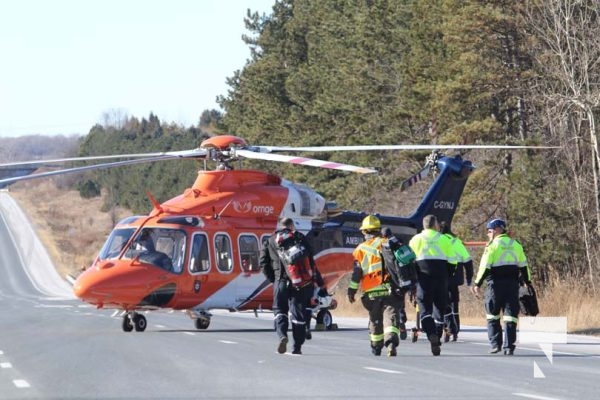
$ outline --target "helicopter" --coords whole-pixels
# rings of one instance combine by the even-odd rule
[[[233,163],[243,158],[273,161],[360,173],[378,173],[375,169],[276,153],[388,150],[431,150],[424,167],[401,184],[403,189],[433,173],[434,179],[415,211],[407,217],[376,214],[384,226],[406,242],[420,230],[423,217],[431,213],[450,224],[468,178],[475,166],[458,155],[452,157],[441,154],[439,149],[504,149],[549,148],[542,146],[467,145],[373,145],[298,147],[248,145],[244,139],[233,135],[219,135],[205,139],[197,149],[169,152],[81,157],[0,164],[0,170],[22,168],[23,174],[0,179],[0,185],[61,174],[116,167],[147,162],[192,158],[203,160],[204,166],[192,186],[176,197],[161,203],[147,193],[154,208],[146,215],[128,216],[117,223],[92,263],[74,280],[73,291],[79,299],[100,309],[115,309],[122,318],[122,330],[143,332],[147,326],[145,312],[155,310],[182,310],[194,321],[196,329],[203,330],[209,327],[213,310],[252,311],[271,309],[273,301],[271,285],[258,266],[262,245],[273,232],[281,218],[292,218],[297,229],[306,235],[328,292],[350,271],[353,264],[352,252],[364,238],[358,227],[368,213],[342,210],[306,185],[292,182],[274,174],[257,170],[235,169]],[[327,330],[333,327],[332,311],[337,303],[328,295],[316,299],[313,317]],[[32,174],[36,167],[65,161],[131,158],[127,160]],[[206,165],[212,160],[218,166],[211,171]]]

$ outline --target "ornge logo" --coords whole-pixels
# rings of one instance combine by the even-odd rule
[[[252,203],[249,201],[241,203],[238,201],[233,201],[233,207],[237,213],[247,213],[251,211],[252,207]]]
[[[255,214],[259,214],[268,216],[274,214],[274,207],[265,205],[253,205],[251,201],[244,202],[234,201],[232,204],[236,212],[241,213],[247,213],[251,212]]]

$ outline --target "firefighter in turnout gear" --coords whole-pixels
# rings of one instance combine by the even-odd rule
[[[391,287],[384,274],[381,252],[381,245],[388,239],[381,237],[381,222],[376,216],[370,215],[363,219],[360,229],[366,240],[357,246],[353,253],[354,261],[353,271],[347,294],[351,304],[355,301],[355,296],[359,286],[362,292],[361,302],[369,314],[369,331],[371,352],[380,357],[383,347],[387,347],[389,356],[396,356],[399,342],[399,318],[398,313],[399,299],[391,293]]]
[[[444,333],[444,342],[448,342],[452,337],[452,341],[456,341],[460,331],[459,296],[459,286],[463,285],[466,277],[467,288],[471,286],[474,273],[472,258],[461,240],[454,234],[446,223],[442,222],[440,225],[442,233],[448,237],[451,241],[453,249],[455,253],[457,264],[457,268],[454,276],[449,276],[448,287],[449,296],[448,303],[444,317],[445,328]]]
[[[294,340],[292,354],[302,354],[301,347],[305,343],[307,333],[306,324],[311,322],[306,320],[307,316],[306,310],[310,305],[310,301],[313,295],[315,279],[319,280],[318,285],[324,284],[320,274],[312,276],[312,280],[302,285],[294,285],[291,277],[286,271],[286,267],[278,251],[278,237],[289,237],[300,243],[305,250],[308,264],[312,273],[317,267],[313,257],[312,251],[304,235],[296,229],[292,218],[283,218],[280,222],[280,229],[276,231],[263,244],[260,256],[259,264],[263,273],[273,285],[273,308],[275,329],[278,339],[277,352],[283,355],[287,351],[289,318],[287,313],[291,314],[292,335]]]
[[[444,322],[442,313],[446,310],[448,299],[448,276],[454,274],[456,267],[456,257],[450,239],[439,232],[439,224],[437,218],[430,214],[423,217],[423,231],[416,235],[410,240],[409,245],[416,255],[416,261],[418,266],[417,299],[419,310],[421,330],[426,333],[431,346],[431,352],[435,357],[441,354],[441,339],[443,331]]]
[[[479,290],[485,279],[486,283],[484,306],[485,305],[489,342],[491,346],[489,353],[494,354],[504,349],[504,355],[514,355],[519,308],[519,283],[531,285],[531,272],[521,244],[507,235],[505,220],[499,219],[493,219],[487,223],[487,233],[489,241],[485,248],[474,284],[471,289],[475,295],[479,297]],[[501,311],[503,314],[502,318],[505,326],[504,337],[500,319]]]

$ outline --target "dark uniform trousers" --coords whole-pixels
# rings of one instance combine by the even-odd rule
[[[417,295],[417,301],[419,308],[420,322],[421,328],[428,336],[435,333],[440,338],[443,332],[444,320],[442,313],[446,310],[448,299],[448,279],[446,271],[439,274],[431,275],[418,271]]]
[[[376,297],[372,297],[365,293],[361,298],[361,302],[369,314],[369,329],[370,337],[382,337],[382,340],[371,340],[371,348],[380,350],[385,346],[392,344],[395,346],[399,346],[399,339],[398,335],[399,327],[399,315],[398,311],[400,304],[400,299],[396,296],[390,294]]]
[[[485,308],[487,316],[487,324],[489,341],[492,347],[508,349],[514,349],[516,340],[517,330],[516,318],[518,318],[519,308],[518,294],[519,288],[518,280],[511,278],[496,278],[487,282],[487,286],[485,292]],[[505,324],[504,340],[500,319],[502,311]]]
[[[305,309],[309,306],[313,293],[313,285],[309,284],[301,288],[296,288],[292,286],[288,279],[275,281],[273,307],[275,329],[279,338],[287,337],[289,323],[288,314],[291,314],[292,332],[294,343],[294,347],[300,348],[305,341],[306,335],[306,316]]]
[[[444,317],[444,321],[446,326],[449,330],[451,334],[455,335],[459,333],[460,329],[459,302],[459,286],[453,282],[449,282],[448,285],[448,303]]]

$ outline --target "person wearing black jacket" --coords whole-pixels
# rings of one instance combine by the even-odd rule
[[[280,222],[280,228],[263,243],[259,262],[262,272],[273,285],[273,307],[275,331],[278,337],[277,353],[283,354],[287,351],[289,320],[288,312],[291,317],[293,344],[292,354],[302,354],[301,348],[306,339],[306,326],[310,321],[305,310],[310,307],[310,301],[313,295],[315,279],[321,278],[317,285],[323,286],[321,275],[314,273],[316,266],[311,248],[305,236],[295,229],[295,224],[291,218],[283,218]],[[312,280],[299,287],[292,283],[286,271],[285,265],[278,251],[280,246],[277,240],[283,236],[290,237],[303,247],[311,269]]]

